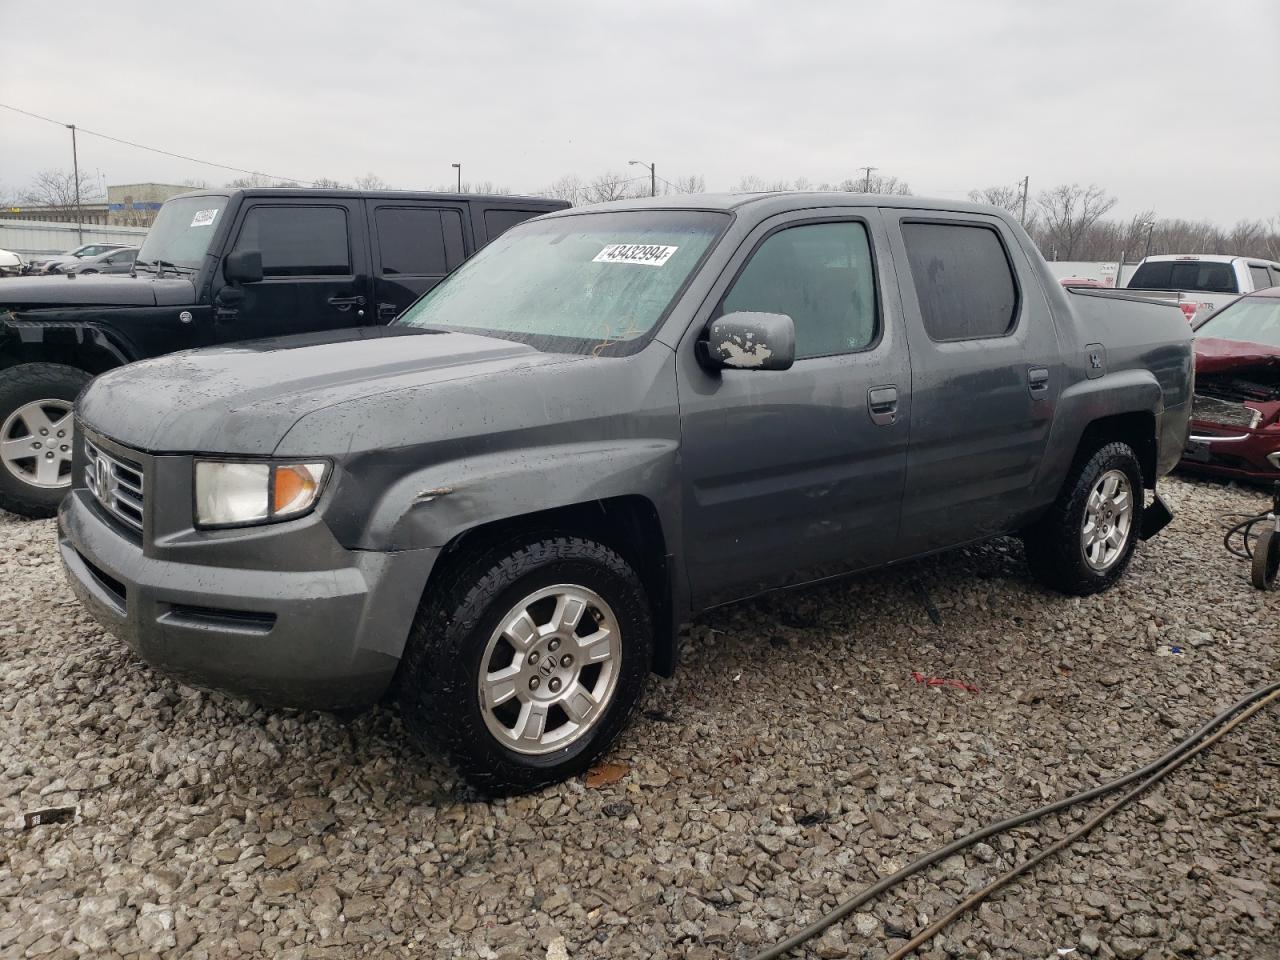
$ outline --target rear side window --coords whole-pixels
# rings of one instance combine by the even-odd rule
[[[795,325],[797,359],[844,354],[866,349],[877,337],[877,316],[873,266],[867,229],[861,222],[838,222],[792,226],[770,236],[757,248],[722,302],[721,314],[742,311],[788,314]]]
[[[492,240],[513,226],[546,211],[488,209],[483,212],[487,239]]]
[[[1179,290],[1218,293],[1238,293],[1238,286],[1230,264],[1218,262],[1184,261],[1158,261],[1144,263],[1138,267],[1128,285],[1129,289]]]
[[[340,207],[255,206],[247,213],[234,250],[259,250],[262,255],[264,276],[307,276],[348,275],[352,273],[346,210]]]
[[[378,207],[374,213],[378,235],[381,275],[445,276],[465,259],[461,215],[457,210],[414,207]]]
[[[1008,256],[996,230],[986,226],[945,223],[903,222],[902,230],[915,289],[926,331],[933,341],[956,341],[1006,336],[1016,325],[1018,293]]]
[[[1253,289],[1256,290],[1266,289],[1272,285],[1272,282],[1266,266],[1258,265],[1250,265],[1249,270],[1251,277]]]

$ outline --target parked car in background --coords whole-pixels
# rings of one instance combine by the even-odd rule
[[[51,265],[49,273],[58,273],[70,276],[100,274],[127,274],[132,272],[139,248],[127,247],[108,251],[92,256],[83,257],[68,263]]]
[[[562,201],[526,197],[302,189],[203,190],[166,200],[136,257],[134,278],[87,276],[68,284],[33,278],[6,281],[0,288],[0,507],[27,517],[52,516],[70,481],[73,422],[70,416],[72,401],[94,375],[122,364],[186,348],[268,336],[385,324],[473,253],[516,222],[569,206]]]
[[[1280,263],[1257,258],[1219,255],[1161,255],[1143,258],[1126,285],[1127,289],[1174,294],[1188,321],[1193,324],[1204,320],[1240,295],[1280,285]]]
[[[61,555],[74,590],[95,616],[155,666],[186,681],[234,690],[262,701],[334,708],[368,706],[393,689],[409,730],[487,793],[530,790],[583,770],[608,748],[636,706],[649,671],[673,672],[679,624],[713,605],[891,563],[996,535],[1021,533],[1031,568],[1044,584],[1076,596],[1107,589],[1122,575],[1136,546],[1171,518],[1154,488],[1185,447],[1192,383],[1191,332],[1175,307],[1103,291],[1061,288],[1017,220],[996,207],[852,193],[767,193],[631,200],[557,213],[516,226],[385,327],[339,330],[189,352],[134,364],[101,376],[80,396],[73,487],[59,510]]]
[[[26,265],[21,255],[7,250],[0,250],[0,277],[15,276],[22,274],[25,270]]]
[[[93,257],[108,251],[125,248],[129,244],[115,243],[94,242],[83,245],[58,255],[38,255],[28,260],[27,267],[27,272],[31,274],[43,274],[54,272],[51,268],[55,266],[61,266],[88,257]]]
[[[1181,465],[1191,471],[1257,481],[1280,481],[1280,286],[1239,298],[1196,327],[1196,391],[1190,439]]]

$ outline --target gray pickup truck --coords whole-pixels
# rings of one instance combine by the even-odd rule
[[[1171,517],[1154,490],[1186,445],[1193,374],[1190,332],[1179,309],[1112,292],[1061,289],[1024,232],[1003,211],[970,204],[847,194],[776,193],[623,202],[542,216],[513,228],[410,307],[394,324],[196,350],[133,364],[100,376],[79,399],[72,489],[59,510],[61,556],[81,601],[150,663],[181,680],[229,689],[264,702],[326,708],[357,708],[393,694],[414,737],[447,756],[470,782],[490,793],[526,790],[579,772],[606,750],[638,702],[648,673],[675,669],[678,625],[713,605],[904,560],[1001,534],[1021,535],[1032,572],[1050,587],[1079,596],[1109,587],[1124,571],[1137,544]]]

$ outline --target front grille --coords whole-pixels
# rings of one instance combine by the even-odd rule
[[[1201,394],[1194,395],[1192,419],[1201,422],[1252,429],[1261,421],[1261,412],[1242,403]]]
[[[86,438],[84,442],[85,454],[85,485],[109,514],[140,533],[143,528],[144,488],[144,472],[140,465],[109,455]]]

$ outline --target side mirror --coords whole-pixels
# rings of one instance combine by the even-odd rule
[[[736,312],[722,316],[711,323],[706,340],[698,342],[699,359],[710,369],[773,370],[788,370],[795,361],[795,331],[792,319],[785,314],[754,312]]]
[[[223,263],[223,271],[224,277],[228,283],[255,283],[263,280],[263,269],[261,252],[257,250],[243,250],[227,254]]]

